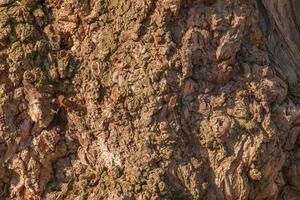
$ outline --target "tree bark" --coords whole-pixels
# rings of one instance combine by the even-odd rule
[[[0,199],[106,199],[110,200],[147,199],[256,199],[278,199],[282,200],[299,199],[300,191],[300,87],[300,3],[296,0],[83,0],[0,0]]]

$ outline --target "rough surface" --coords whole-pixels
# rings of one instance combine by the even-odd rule
[[[300,191],[300,110],[299,104],[300,92],[298,80],[300,73],[299,33],[300,5],[297,0],[145,0],[18,0],[0,0],[0,199],[28,200],[33,199],[107,199],[111,200],[148,199],[268,199],[280,199],[284,200],[299,199]]]

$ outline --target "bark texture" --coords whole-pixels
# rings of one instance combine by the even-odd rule
[[[300,3],[295,0],[67,0],[0,0],[0,199],[29,200],[34,199],[106,199],[110,200],[179,199],[271,200],[275,199],[284,200],[300,199],[300,92]]]

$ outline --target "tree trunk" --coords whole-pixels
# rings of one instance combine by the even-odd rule
[[[300,99],[300,4],[298,0],[72,0],[0,0],[0,199],[28,200],[33,199],[105,199],[109,200],[150,199],[208,199],[243,200],[300,199]]]

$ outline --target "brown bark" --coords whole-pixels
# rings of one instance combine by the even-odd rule
[[[300,193],[300,109],[299,105],[300,47],[300,3],[295,0],[81,0],[0,0],[0,199],[159,199],[299,199]]]

